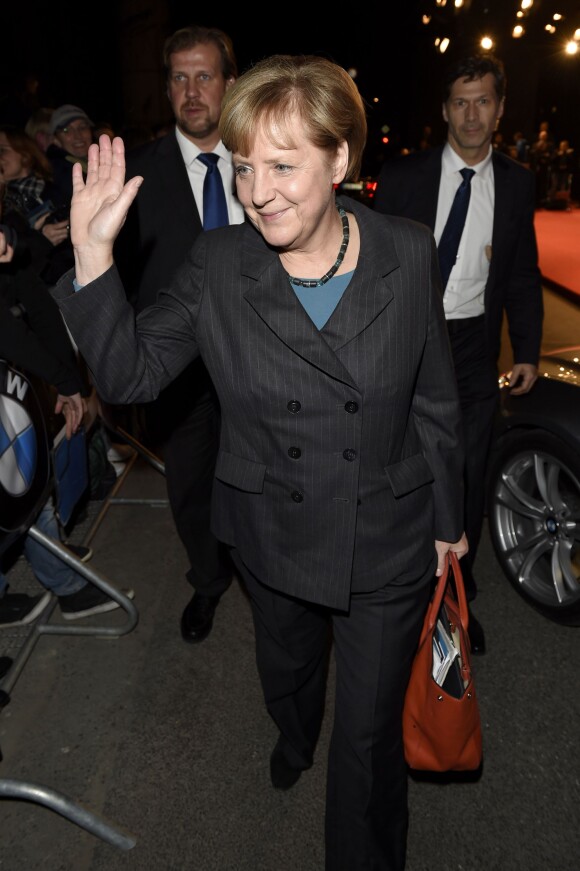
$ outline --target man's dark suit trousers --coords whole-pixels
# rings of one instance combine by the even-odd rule
[[[461,561],[467,597],[471,602],[476,596],[477,590],[472,571],[481,535],[485,511],[485,482],[487,461],[492,435],[499,394],[497,373],[489,352],[485,329],[485,317],[462,320],[448,320],[447,323],[460,398],[465,449],[465,528],[469,545],[469,552]]]
[[[163,456],[169,500],[177,531],[187,552],[190,564],[186,577],[199,594],[218,597],[227,590],[232,580],[232,567],[227,548],[215,538],[210,529],[210,508],[212,487],[219,444],[220,412],[218,399],[206,369],[199,357],[160,394],[159,398],[145,406],[149,440],[159,445]]]

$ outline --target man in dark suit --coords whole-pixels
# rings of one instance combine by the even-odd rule
[[[132,150],[127,161],[127,176],[143,175],[147,181],[115,246],[115,256],[130,300],[138,312],[155,302],[157,289],[168,282],[184,260],[193,243],[204,228],[204,197],[205,165],[197,159],[199,154],[212,152],[218,156],[217,169],[223,181],[228,215],[224,223],[242,223],[245,214],[233,192],[233,172],[230,155],[221,142],[218,129],[222,96],[238,76],[232,41],[222,30],[193,26],[178,30],[166,40],[163,55],[168,95],[177,124],[169,134]],[[201,359],[197,359],[154,401],[145,407],[147,439],[161,448],[165,465],[169,500],[178,532],[191,564],[186,577],[196,591],[181,616],[181,636],[188,642],[201,642],[211,631],[216,605],[231,582],[232,568],[227,552],[209,530],[210,499],[219,435],[219,407],[211,381]]]
[[[483,523],[485,503],[485,472],[498,396],[497,360],[500,350],[502,319],[506,313],[514,363],[510,378],[514,395],[529,392],[536,380],[542,328],[543,304],[534,225],[534,178],[526,168],[492,148],[492,137],[504,110],[506,77],[500,60],[488,55],[463,59],[449,66],[443,82],[443,116],[448,126],[446,145],[385,162],[380,172],[374,208],[380,212],[411,218],[430,226],[438,245],[442,272],[445,312],[461,401],[466,451],[465,482],[465,525],[470,551],[461,561],[469,600],[474,600],[477,591],[472,571]],[[470,188],[464,227],[455,228],[460,247],[449,252],[450,231],[446,226],[458,188]],[[470,633],[474,653],[485,653],[485,637],[480,624],[471,614]],[[474,171],[463,184],[466,167]]]

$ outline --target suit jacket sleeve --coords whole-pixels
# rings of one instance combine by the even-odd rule
[[[529,363],[537,365],[541,346],[543,315],[543,298],[540,272],[538,265],[537,243],[534,224],[535,204],[534,181],[532,174],[527,171],[521,174],[519,198],[522,205],[519,216],[519,232],[510,269],[507,275],[499,280],[504,282],[503,297],[510,339],[515,363]]]
[[[444,541],[457,541],[464,531],[463,512],[463,474],[464,452],[461,429],[461,416],[455,375],[443,308],[435,240],[431,235],[430,287],[430,311],[428,331],[413,397],[412,410],[425,455],[434,474],[433,484],[435,505],[435,538]]]
[[[116,404],[128,404],[152,401],[199,353],[195,333],[196,316],[202,298],[205,242],[201,236],[189,257],[175,276],[170,287],[159,292],[156,304],[149,306],[137,315],[128,301],[116,266],[112,266],[107,272],[75,293],[72,282],[72,271],[63,276],[53,291],[71,334],[90,371],[98,393],[104,401]]]

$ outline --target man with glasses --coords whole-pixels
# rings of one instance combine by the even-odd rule
[[[55,109],[52,114],[49,125],[50,143],[45,153],[51,164],[53,176],[51,187],[51,199],[55,209],[47,221],[52,222],[62,221],[69,216],[70,204],[72,197],[72,167],[77,162],[81,163],[85,173],[89,147],[94,139],[94,124],[83,109],[71,104],[64,104]],[[52,254],[50,263],[43,273],[43,280],[50,285],[56,283],[60,277],[74,265],[74,257],[70,237],[67,237]]]
[[[127,158],[127,178],[142,174],[146,180],[115,246],[115,261],[137,313],[155,301],[158,289],[168,283],[187,257],[195,238],[206,228],[244,222],[244,211],[234,192],[232,157],[221,141],[218,126],[223,96],[237,78],[237,64],[231,38],[220,29],[198,25],[181,28],[167,38],[163,47],[163,63],[168,98],[175,121],[167,135],[133,149]],[[180,630],[184,642],[201,643],[211,632],[217,605],[232,581],[233,568],[227,548],[216,539],[210,528],[210,505],[219,439],[220,409],[212,382],[199,356],[152,402],[144,404],[146,439],[161,451],[164,460],[169,501],[177,530],[190,562],[185,576],[192,589],[181,617]],[[208,168],[205,158],[209,153],[214,160],[214,169],[222,180],[223,211],[211,209],[218,204],[205,184]]]
[[[48,131],[53,139],[46,153],[53,166],[54,182],[62,196],[62,201],[55,205],[68,208],[72,197],[72,167],[75,162],[80,162],[85,170],[89,147],[93,141],[93,132],[94,124],[84,110],[71,104],[64,104],[53,111]]]

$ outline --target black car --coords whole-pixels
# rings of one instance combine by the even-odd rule
[[[491,538],[497,558],[508,579],[522,597],[542,614],[558,623],[575,626],[580,625],[580,388],[580,346],[547,353],[541,358],[538,381],[529,393],[521,396],[511,396],[507,376],[500,377],[500,413],[489,465],[488,480],[488,521]]]

